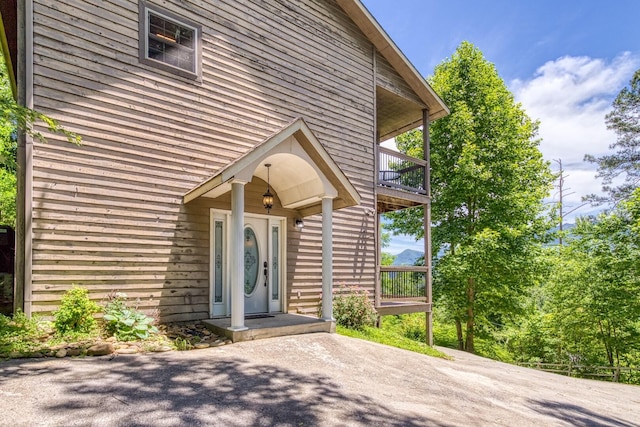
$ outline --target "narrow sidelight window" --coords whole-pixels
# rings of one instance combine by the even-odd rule
[[[279,232],[279,226],[272,226],[272,251],[271,249],[272,260],[271,287],[272,285],[272,300],[278,300],[279,298],[280,279],[279,274],[280,268],[279,264],[280,264]]]
[[[223,229],[223,222],[217,220],[215,221],[214,236],[214,303],[219,303],[223,302],[223,277],[224,270],[223,270],[225,261],[224,258],[224,248],[223,244],[224,240]]]

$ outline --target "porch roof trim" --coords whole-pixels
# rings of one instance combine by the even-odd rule
[[[203,196],[221,186],[234,180],[237,176],[244,175],[245,169],[267,157],[273,150],[293,136],[328,181],[337,190],[337,196],[334,200],[334,209],[339,209],[345,207],[359,205],[361,198],[358,192],[330,155],[315,136],[305,121],[301,117],[294,120],[279,131],[270,136],[256,146],[251,150],[192,189],[184,195],[184,204]],[[321,212],[321,205],[316,202],[311,205],[299,207],[298,211],[304,216],[315,214]]]

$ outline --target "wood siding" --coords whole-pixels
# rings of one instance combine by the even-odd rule
[[[35,108],[60,120],[64,127],[83,135],[83,146],[74,146],[51,134],[48,143],[35,143],[33,166],[33,312],[49,313],[58,305],[61,294],[75,284],[89,288],[92,298],[103,299],[113,290],[125,292],[144,309],[158,309],[163,322],[208,318],[209,308],[209,209],[225,203],[202,198],[185,206],[181,195],[301,115],[361,195],[363,205],[334,212],[334,283],[358,284],[373,292],[375,275],[375,218],[364,215],[365,209],[374,209],[374,94],[372,46],[333,0],[205,1],[160,0],[149,2],[202,26],[202,82],[196,82],[141,64],[138,59],[138,2],[127,0],[34,0],[34,80]],[[303,232],[288,226],[287,311],[315,313],[321,287],[321,236],[320,216],[306,218]],[[261,196],[262,186],[247,186],[247,209],[257,209],[248,201]],[[274,210],[274,214],[293,217],[293,213]]]
[[[375,63],[376,67],[376,84],[384,89],[410,101],[418,105],[423,105],[424,103],[399,74],[395,70],[391,65],[380,53],[376,51],[376,59]]]

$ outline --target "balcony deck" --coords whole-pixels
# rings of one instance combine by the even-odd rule
[[[379,266],[380,285],[379,298],[376,309],[379,316],[401,314],[424,312],[430,312],[432,304],[428,300],[426,292],[426,284],[428,268],[423,266]]]
[[[430,203],[425,184],[427,161],[411,157],[399,152],[382,147],[378,147],[377,199],[378,201],[377,208],[378,214]]]

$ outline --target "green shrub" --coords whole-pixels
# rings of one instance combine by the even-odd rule
[[[87,289],[74,286],[71,290],[67,291],[61,300],[61,304],[58,310],[54,312],[54,328],[61,336],[71,333],[79,334],[90,333],[96,330],[97,322],[92,315],[100,311],[100,307],[93,301],[89,299]]]
[[[174,345],[177,351],[185,351],[193,349],[193,345],[188,339],[179,337],[174,340]]]
[[[22,311],[18,310],[13,316],[13,318],[0,314],[0,354],[5,354],[16,351],[21,352],[36,351],[40,346],[39,338],[47,333],[47,323],[39,321],[35,316],[28,318]]]
[[[414,313],[412,314],[403,316],[403,321],[401,327],[401,333],[404,337],[420,342],[426,342],[426,318],[424,313]]]
[[[426,342],[426,320],[425,313],[410,313],[412,314],[394,315],[384,316],[381,323],[381,327],[385,330],[392,332],[400,336],[422,343]]]
[[[341,286],[340,292],[333,296],[333,314],[338,325],[351,329],[357,330],[361,330],[366,326],[371,326],[375,324],[377,318],[377,314],[373,305],[369,297],[369,292],[356,286],[352,286],[347,288]]]
[[[128,307],[126,300],[126,295],[122,293],[116,293],[105,306],[104,313],[105,327],[107,332],[122,341],[145,340],[149,338],[151,334],[158,333],[158,329],[153,325],[154,319],[137,310],[138,309]]]

